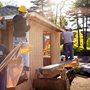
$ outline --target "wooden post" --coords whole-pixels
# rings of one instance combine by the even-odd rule
[[[58,32],[52,32],[51,35],[51,64],[57,63],[61,61],[59,61],[60,51],[59,49],[60,45],[60,33]]]

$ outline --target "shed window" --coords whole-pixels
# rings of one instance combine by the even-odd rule
[[[43,41],[43,47],[44,55],[50,56],[51,53],[49,52],[51,51],[50,48],[51,50],[50,45],[51,47],[50,42],[50,33],[48,32],[44,32]]]

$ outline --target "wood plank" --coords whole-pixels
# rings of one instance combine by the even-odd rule
[[[78,60],[79,59],[75,57],[73,60],[69,60],[64,62],[61,62],[59,63],[46,66],[40,68],[39,71],[44,77],[48,77],[51,78],[59,74],[60,74],[61,71],[59,70],[62,69],[66,66]]]

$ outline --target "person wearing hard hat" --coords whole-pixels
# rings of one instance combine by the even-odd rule
[[[26,31],[27,33],[30,29],[30,22],[28,18],[29,15],[28,12],[27,8],[25,6],[21,6],[18,8],[18,12],[20,12],[16,15],[15,15],[13,19],[14,29],[13,36],[14,34],[14,46],[17,46],[17,44],[22,43],[22,49],[24,46],[24,49],[27,45],[26,42],[27,44]],[[29,58],[28,53],[24,53],[22,54],[23,60],[23,62],[25,70],[29,70]]]

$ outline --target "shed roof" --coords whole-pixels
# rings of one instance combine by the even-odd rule
[[[64,31],[61,29],[53,23],[47,19],[40,15],[35,13],[30,13],[30,17],[31,15],[30,19],[34,20],[43,24],[44,25],[45,25],[50,28],[53,28],[51,29],[61,32],[59,31]],[[18,7],[12,6],[4,6],[6,7],[2,7],[0,10],[0,16],[4,16],[5,18],[5,20],[10,20],[11,21],[13,19],[14,15],[18,13]]]
[[[18,7],[12,6],[7,5],[7,6],[0,8],[0,16],[2,16],[13,15],[17,13],[18,13]]]
[[[50,28],[52,28],[52,30],[55,30],[61,32],[64,30],[62,29],[61,29],[56,25],[52,22],[42,16],[38,14],[33,12],[33,13],[30,14],[31,17],[29,17],[33,20],[37,21],[37,22],[42,24]]]

